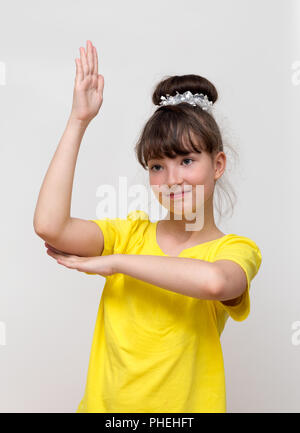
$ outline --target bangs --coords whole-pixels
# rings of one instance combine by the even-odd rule
[[[178,155],[186,155],[192,152],[200,153],[201,151],[205,151],[205,135],[199,126],[199,121],[196,126],[189,116],[185,116],[183,112],[169,111],[164,111],[162,110],[154,114],[157,114],[148,125],[148,126],[144,132],[142,142],[142,155],[140,155],[146,167],[149,159],[161,159],[165,157],[174,158]]]

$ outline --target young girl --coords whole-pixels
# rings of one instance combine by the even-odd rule
[[[47,253],[61,265],[89,274],[97,274],[106,277],[97,317],[91,351],[85,393],[76,412],[137,412],[159,413],[226,412],[224,367],[220,337],[229,316],[236,321],[246,320],[250,310],[249,285],[261,266],[261,253],[255,242],[248,237],[220,232],[214,221],[213,198],[215,184],[225,170],[226,160],[220,132],[211,110],[218,97],[214,84],[201,76],[190,75],[169,77],[158,84],[152,97],[157,109],[145,126],[135,149],[137,157],[142,166],[149,171],[149,181],[159,200],[168,210],[167,218],[152,223],[147,212],[139,210],[129,212],[126,218],[85,220],[69,216],[73,178],[79,147],[84,133],[90,121],[97,115],[103,100],[104,77],[98,73],[97,51],[91,42],[87,40],[87,48],[80,47],[80,59],[76,59],[76,75],[72,111],[65,131],[46,174],[39,196],[34,218],[34,227],[37,234],[46,241]],[[201,213],[202,221],[197,230],[186,230],[187,224],[192,224]],[[198,185],[204,186],[201,204],[195,190]],[[188,219],[184,210],[197,210],[193,220]],[[177,218],[181,211],[182,219]]]

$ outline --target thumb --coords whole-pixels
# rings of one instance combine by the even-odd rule
[[[103,75],[99,74],[98,77],[98,85],[97,90],[103,92],[104,84],[104,79]]]

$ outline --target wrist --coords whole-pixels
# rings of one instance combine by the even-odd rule
[[[75,117],[72,115],[71,114],[68,120],[68,123],[70,126],[75,127],[82,129],[86,129],[89,124],[90,121],[84,120],[79,119]]]
[[[112,262],[113,274],[118,273],[122,272],[121,271],[122,256],[124,255],[120,254],[113,254],[112,257]]]

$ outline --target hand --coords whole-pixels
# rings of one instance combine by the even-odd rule
[[[70,118],[88,123],[97,115],[102,104],[103,100],[104,77],[98,73],[98,58],[96,49],[88,39],[86,53],[84,48],[80,46],[80,59],[76,58],[76,73],[71,114]]]
[[[116,272],[115,267],[116,259],[116,255],[85,257],[67,254],[58,250],[46,243],[45,244],[47,248],[47,254],[54,258],[57,262],[57,263],[65,266],[71,269],[75,269],[81,272],[86,272],[98,274],[102,276],[108,276],[112,275]]]

